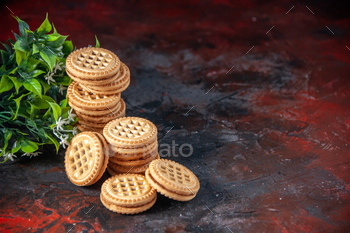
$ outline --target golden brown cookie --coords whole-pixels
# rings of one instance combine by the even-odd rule
[[[85,47],[72,52],[66,59],[66,70],[75,76],[80,77],[84,79],[88,79],[93,80],[106,78],[117,74],[120,69],[121,62],[117,56],[113,53],[107,49],[90,47]]]
[[[149,165],[149,168],[146,173],[146,177],[153,186],[157,191],[170,198],[181,201],[185,201],[194,198],[200,187],[198,179],[191,171],[182,165],[170,160],[162,159],[152,161]]]
[[[92,184],[98,180],[96,180],[104,166],[104,159],[103,144],[97,135],[91,132],[85,132],[77,134],[72,140],[70,144],[66,151],[65,160],[65,169],[68,177],[73,184],[80,186],[87,186]]]
[[[93,83],[85,83],[84,85],[89,88],[95,93],[100,94],[110,94],[119,93],[123,91],[129,86],[130,82],[130,72],[128,67],[124,64],[121,65],[121,70],[120,75],[117,79],[110,83],[103,85],[97,85]]]
[[[145,159],[153,156],[158,154],[158,151],[156,150],[145,151],[139,154],[114,154],[110,149],[110,155],[111,161],[122,161],[126,162],[130,161],[134,161],[142,159]],[[115,162],[117,163],[119,162]]]
[[[111,156],[118,160],[133,160],[138,159],[150,154],[158,153],[158,144],[157,140],[153,142],[153,143],[145,145],[145,146],[137,148],[122,148],[116,147],[110,144],[109,143],[109,148]]]
[[[123,117],[110,122],[104,127],[103,132],[104,136],[109,143],[115,146],[123,148],[134,148],[141,147],[147,144],[151,143],[157,139],[157,129],[155,125],[151,122],[145,119],[137,117]]]
[[[113,113],[119,109],[120,107],[120,102],[116,105],[110,108],[108,108],[104,110],[88,110],[78,106],[71,102],[69,102],[69,106],[74,109],[74,110],[77,114],[81,114],[91,116],[99,116],[99,117],[107,115]]]
[[[100,173],[94,181],[93,183],[96,183],[102,176],[106,170],[109,160],[109,155],[108,144],[104,138],[102,134],[95,132],[94,133],[100,140],[103,146],[103,155],[104,153],[103,165],[100,171]]]
[[[67,75],[73,80],[77,82],[82,85],[102,85],[106,85],[113,82],[118,79],[119,75],[120,75],[119,72],[115,75],[107,78],[101,79],[96,79],[92,80],[86,79],[80,78],[82,77],[75,76],[67,70],[66,71]]]
[[[166,188],[162,186],[156,181],[154,179],[150,174],[149,169],[150,168],[148,168],[145,173],[145,176],[146,178],[149,182],[157,191],[158,192],[167,197],[174,200],[181,201],[188,201],[193,199],[196,195],[196,193],[195,193],[191,195],[181,195],[170,191]]]
[[[79,119],[78,117],[78,121],[79,123],[88,127],[97,128],[101,130],[103,129],[106,124],[104,123],[96,123],[88,121],[86,121],[82,119]]]
[[[80,132],[88,132],[92,131],[93,132],[97,132],[102,134],[103,133],[101,128],[97,128],[91,127],[81,124],[79,122],[75,124]]]
[[[158,154],[156,153],[152,153],[154,154],[147,154],[144,156],[140,158],[132,160],[124,161],[126,160],[118,160],[114,158],[116,157],[112,157],[111,156],[110,161],[121,166],[127,167],[140,166],[150,163],[150,162],[158,157]]]
[[[111,161],[110,160],[108,166],[110,170],[117,174],[130,173],[140,174],[144,175],[146,170],[149,166],[150,162],[146,164],[139,166],[134,166],[134,165],[130,167],[131,166],[122,166]],[[158,154],[157,154],[155,159],[159,159],[160,158]]]
[[[111,167],[107,165],[107,169],[108,173],[112,176],[118,175],[118,173],[114,172],[112,168],[109,168]]]
[[[133,174],[122,174],[113,176],[105,181],[102,186],[101,191],[101,200],[103,204],[107,208],[112,211],[124,214],[133,214],[137,213],[142,212],[150,208],[155,202],[157,195],[156,191],[149,183],[143,175]]]
[[[80,113],[76,113],[79,120],[79,121],[84,120],[82,121],[87,121],[96,123],[100,124],[104,124],[104,125],[110,121],[125,116],[125,103],[121,98],[120,102],[121,102],[120,106],[118,110],[112,113],[110,112],[109,114],[102,116],[99,117],[86,115],[79,112]]]
[[[121,85],[116,89],[111,91],[103,90],[98,90],[95,88],[91,88],[91,86],[85,85],[83,85],[91,89],[94,93],[99,94],[111,95],[120,93],[124,91],[129,86],[130,82],[130,80],[129,80],[125,83],[124,83]]]
[[[120,99],[120,93],[111,95],[97,94],[93,93],[90,89],[87,89],[82,86],[76,82],[72,82],[69,86],[67,92],[67,96],[69,104],[71,104],[71,103],[75,106],[88,110],[105,110],[109,108],[111,108],[115,106],[119,103]]]
[[[114,212],[122,214],[135,214],[143,212],[151,208],[155,203],[157,199],[157,197],[156,197],[150,202],[142,206],[136,207],[123,207],[113,204],[107,202],[102,195],[102,193],[101,192],[100,198],[103,205],[108,209]]]
[[[128,173],[130,174],[124,174],[113,176],[105,181],[102,186],[101,191],[104,198],[110,203],[125,207],[140,206],[148,203],[153,200],[156,196],[156,191],[148,182],[143,175],[134,174]]]
[[[110,161],[109,162],[108,167],[114,172],[117,174],[132,173],[136,174],[140,174],[144,175],[147,168],[148,168],[149,164],[150,163],[141,166],[137,166],[127,167],[121,166],[117,164]]]

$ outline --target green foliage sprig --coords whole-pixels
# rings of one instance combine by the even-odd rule
[[[67,56],[73,51],[73,45],[71,41],[66,40],[67,36],[60,35],[56,30],[53,24],[51,24],[47,17],[36,31],[31,31],[28,24],[17,17],[13,17],[19,22],[19,35],[14,32],[15,40],[8,39],[9,44],[3,44],[6,50],[0,50],[1,55],[0,80],[0,136],[1,142],[0,157],[3,157],[3,161],[11,160],[18,155],[33,156],[37,156],[39,147],[45,144],[54,144],[57,152],[61,144],[64,148],[75,133],[77,133],[77,129],[73,126],[76,121],[75,115],[72,112],[71,108],[67,106],[66,91],[67,87],[71,82],[65,71],[65,63]]]

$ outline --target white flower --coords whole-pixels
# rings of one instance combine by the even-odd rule
[[[57,130],[55,126],[53,129],[53,133],[58,139],[60,137],[57,132],[56,130]]]
[[[71,108],[68,112],[68,119],[67,117],[68,121],[72,121],[73,122],[74,121],[74,117],[76,117],[76,114],[72,113],[73,108],[72,110]]]
[[[71,108],[68,112],[68,116],[67,120],[73,122],[74,122],[74,117],[78,116],[76,115],[73,113],[72,114],[73,108]]]
[[[64,85],[59,85],[59,94],[60,92],[63,96],[63,91],[67,89],[67,87],[62,86]]]
[[[54,73],[58,72],[56,71],[58,70],[62,71],[62,69],[61,65],[64,65],[62,64],[64,63],[60,62],[56,64],[53,69]]]
[[[77,127],[76,126],[74,127],[73,128],[72,132],[73,136],[77,135],[78,133]]]
[[[45,80],[47,80],[47,82],[50,86],[50,80],[52,82],[56,82],[53,78],[54,73],[52,73],[48,72],[47,77],[46,75]]]
[[[42,152],[29,152],[22,154],[22,157],[25,156],[27,156],[31,158],[34,156],[35,157],[39,155],[40,154],[42,154]]]
[[[64,130],[62,126],[66,124],[67,124],[67,119],[62,119],[61,116],[58,120],[57,122],[56,120],[56,126],[58,130]]]
[[[60,146],[61,144],[64,149],[67,148],[65,147],[69,145],[68,141],[67,141],[69,137],[68,135],[64,135],[63,137],[61,134],[60,138],[61,142],[60,140]]]
[[[14,161],[14,158],[17,158],[16,155],[12,154],[14,153],[6,152],[8,153],[4,153],[4,155],[3,155],[5,159],[11,159],[9,160]]]

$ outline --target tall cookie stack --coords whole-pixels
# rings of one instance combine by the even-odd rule
[[[112,121],[107,124],[106,125],[103,130],[103,134],[109,144],[110,156],[109,163],[107,169],[112,175],[123,173],[145,174],[145,172],[151,162],[155,159],[159,158],[158,152],[157,129],[153,123],[145,119],[136,117],[124,117]]]
[[[119,60],[115,54],[108,50],[100,48],[88,47],[73,51],[66,59],[66,73],[74,80],[69,86],[67,92],[67,97],[69,105],[73,108],[78,118],[77,126],[80,131],[92,131],[101,132],[105,125],[110,121],[125,116],[125,104],[121,97],[120,93],[128,87],[130,82],[130,72],[127,66]]]

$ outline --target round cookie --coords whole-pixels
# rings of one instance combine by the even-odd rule
[[[126,173],[144,174],[145,174],[145,172],[149,166],[151,164],[149,163],[139,166],[130,166],[132,167],[126,166],[122,166],[118,164],[111,161],[110,160],[108,166],[110,170],[111,170],[115,173],[119,174]],[[160,159],[159,155],[158,153],[155,159]]]
[[[116,105],[111,108],[107,108],[104,110],[89,110],[85,109],[82,107],[80,107],[69,101],[69,99],[68,98],[68,103],[70,107],[74,109],[74,111],[78,114],[82,114],[90,116],[104,116],[113,113],[119,109],[120,107],[120,102]]]
[[[79,123],[88,127],[97,128],[101,130],[104,128],[105,124],[106,123],[96,123],[88,121],[86,121],[82,119],[79,119],[78,117],[78,121]]]
[[[110,161],[119,165],[122,166],[126,167],[141,166],[149,163],[158,157],[157,155],[159,154],[155,153],[154,154],[150,154],[143,157],[142,158],[128,161],[118,160],[113,157],[110,158]]]
[[[92,85],[92,83],[88,83],[84,84],[86,86],[90,88],[95,93],[107,94],[119,93],[123,91],[129,86],[130,82],[130,71],[128,67],[123,63],[122,62],[121,68],[120,75],[117,79],[110,83],[103,85]]]
[[[110,121],[125,116],[125,103],[121,98],[120,103],[121,101],[120,107],[118,110],[112,113],[99,117],[95,117],[87,115],[81,113],[77,113],[77,116],[79,120],[87,121],[96,123],[101,124],[101,123],[106,124]]]
[[[111,108],[118,104],[120,100],[120,93],[111,95],[97,94],[93,93],[90,89],[85,88],[74,81],[69,86],[67,91],[67,95],[69,103],[73,103],[76,106],[83,108],[87,110],[102,110],[106,109]]]
[[[113,162],[109,161],[108,167],[114,172],[117,174],[130,173],[140,174],[144,175],[147,168],[148,168],[149,164],[150,163],[141,166],[137,166],[127,167],[121,166]]]
[[[170,160],[164,159],[159,159],[151,162],[149,166],[150,175],[154,178],[154,180],[162,186],[167,188],[170,191],[182,195],[190,195],[198,192],[200,185],[197,177],[187,168],[182,165]]]
[[[117,147],[126,148],[134,148],[141,147],[154,141],[157,139],[157,129],[155,125],[151,122],[145,119],[137,117],[123,117],[110,122],[104,127],[103,132],[104,136],[108,142],[112,144]]]
[[[157,140],[152,143],[145,146],[144,147],[127,149],[116,147],[110,144],[109,145],[109,149],[113,158],[117,160],[133,160],[142,158],[150,154],[158,153],[158,144]]]
[[[99,94],[111,95],[120,93],[124,91],[128,87],[130,83],[130,79],[125,82],[127,83],[124,83],[114,90],[109,91],[105,90],[99,90],[95,88],[91,88],[91,86],[85,85],[83,85],[91,89],[94,93]]]
[[[102,186],[101,191],[102,196],[106,199],[109,203],[124,207],[135,207],[144,205],[148,203],[153,200],[157,196],[156,191],[149,183],[143,175],[134,174],[128,173],[130,174],[124,174],[113,176],[105,181]]]
[[[102,134],[103,133],[101,128],[95,128],[91,127],[81,124],[78,122],[74,125],[77,126],[78,130],[81,132],[88,132],[92,131],[93,132],[97,132]]]
[[[154,179],[150,174],[149,169],[150,168],[148,168],[145,173],[146,178],[149,182],[157,191],[158,192],[167,197],[178,201],[188,201],[192,199],[196,196],[196,193],[195,193],[191,195],[181,195],[170,191],[166,188],[162,186],[156,181]]]
[[[100,172],[103,167],[104,159],[103,146],[98,136],[91,132],[84,132],[78,134],[72,139],[70,144],[66,151],[65,158],[65,169],[68,177],[70,181],[76,185],[81,186],[85,186],[90,185],[97,181],[95,179],[99,176]]]
[[[101,48],[90,47],[86,47],[74,51],[67,57],[66,62],[66,69],[71,73],[76,76],[86,79],[100,79],[115,75],[120,69],[121,62],[117,56],[109,50]]]
[[[118,175],[118,173],[114,172],[112,168],[110,168],[107,164],[107,169],[108,173],[112,176]]]
[[[99,176],[94,180],[94,183],[96,183],[103,175],[106,170],[109,160],[109,150],[107,148],[107,143],[102,134],[95,132],[93,133],[97,136],[98,136],[103,146],[103,153],[104,157],[103,161],[103,166],[101,167]]]
[[[92,80],[88,79],[84,79],[80,77],[74,75],[67,69],[66,68],[66,72],[69,77],[73,80],[79,83],[79,84],[86,85],[84,84],[91,85],[106,85],[113,82],[118,79],[119,75],[119,72],[115,75],[105,78],[101,79],[94,79]]]
[[[157,197],[156,197],[150,202],[142,206],[136,207],[123,207],[108,203],[101,194],[100,197],[102,204],[108,209],[114,212],[122,214],[135,214],[143,212],[149,209],[155,204]]]

